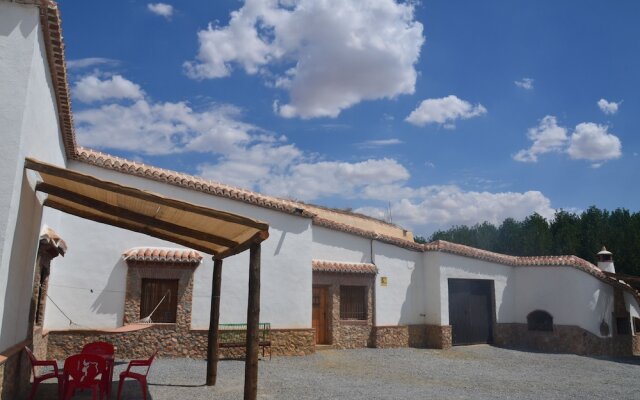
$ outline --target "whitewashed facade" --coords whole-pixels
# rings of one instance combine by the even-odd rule
[[[466,292],[454,306],[450,297],[451,281],[484,282],[489,290],[479,294],[488,300],[488,342],[505,345],[525,345],[549,350],[604,354],[640,354],[640,294],[629,286],[577,257],[512,257],[442,242],[420,245],[413,243],[410,231],[362,216],[276,199],[141,165],[85,149],[77,149],[70,122],[69,98],[57,7],[55,2],[24,4],[0,0],[0,180],[0,348],[0,375],[6,377],[20,353],[20,345],[32,340],[29,317],[40,230],[45,226],[53,228],[68,244],[68,253],[52,260],[43,328],[50,333],[37,340],[49,340],[49,352],[62,351],[58,344],[66,338],[111,332],[129,323],[125,317],[129,265],[121,255],[133,247],[161,248],[178,246],[142,234],[93,222],[41,206],[44,196],[34,191],[38,175],[23,168],[26,156],[106,180],[268,222],[271,236],[262,245],[261,321],[272,323],[282,354],[297,354],[295,349],[310,345],[297,340],[314,336],[314,287],[327,289],[324,343],[342,347],[427,346],[445,348],[455,343],[456,326],[449,319],[464,307]],[[222,282],[221,323],[245,322],[247,306],[247,253],[225,259]],[[190,323],[185,332],[198,332],[208,327],[213,262],[207,255],[194,270],[185,307]],[[365,287],[362,319],[343,318],[340,296],[344,288]],[[552,330],[533,331],[528,316],[540,310],[552,317]],[[568,338],[582,338],[579,346],[564,342]],[[7,386],[0,389],[6,398],[11,389]]]

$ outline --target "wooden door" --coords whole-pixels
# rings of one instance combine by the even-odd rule
[[[315,333],[316,344],[328,344],[328,335],[327,310],[328,288],[324,287],[313,287],[312,298],[312,328],[315,329]]]
[[[487,280],[457,279],[448,279],[449,299],[449,323],[452,327],[452,344],[457,345],[483,343],[492,343],[492,338],[493,311],[491,294],[492,290],[491,281]]]

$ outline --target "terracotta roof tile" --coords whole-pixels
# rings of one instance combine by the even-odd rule
[[[203,258],[203,257],[199,252],[188,249],[145,247],[137,247],[126,251],[123,255],[123,258],[128,262],[141,262],[145,263],[149,262],[162,263],[185,264],[200,264]]]
[[[313,219],[313,224],[319,226],[334,230],[340,231],[387,243],[411,250],[416,251],[423,251],[423,245],[410,240],[406,240],[387,235],[377,233],[373,231],[361,229],[354,226],[341,223],[316,216]]]
[[[352,263],[321,260],[312,260],[312,270],[315,272],[347,273],[364,274],[377,274],[378,272],[377,268],[374,264],[368,263]]]
[[[203,178],[177,172],[143,164],[82,147],[78,147],[77,160],[96,166],[169,184],[217,196],[231,199],[262,207],[309,218],[313,216],[296,202],[264,195],[247,190],[207,180]]]
[[[603,282],[626,291],[633,295],[640,305],[640,293],[622,280],[618,279],[607,274],[595,265],[579,257],[571,255],[553,256],[539,256],[529,257],[511,256],[479,249],[468,246],[462,245],[440,240],[429,243],[424,245],[424,251],[439,251],[482,260],[518,267],[549,266],[565,266],[575,268],[591,275]]]
[[[65,59],[64,43],[62,33],[60,13],[56,2],[51,0],[31,1],[40,7],[40,17],[48,63],[58,114],[59,125],[66,155],[69,160],[75,158],[76,152],[76,141],[74,129],[73,118],[71,110],[71,103]]]

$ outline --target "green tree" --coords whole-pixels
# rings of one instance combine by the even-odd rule
[[[522,230],[521,239],[521,254],[526,256],[543,255],[550,255],[552,247],[552,235],[547,220],[538,213],[535,213],[525,218],[521,225]]]
[[[523,256],[540,255],[575,255],[596,264],[596,253],[604,246],[613,253],[617,272],[627,274],[640,275],[640,212],[632,213],[626,209],[620,208],[611,212],[592,206],[579,215],[562,210],[557,211],[551,223],[536,212],[520,221],[510,218],[505,219],[498,228],[487,222],[470,227],[462,225],[455,226],[447,230],[440,230],[431,235],[427,241],[444,240],[506,254]]]
[[[578,254],[580,247],[581,240],[580,229],[580,218],[578,215],[562,210],[557,211],[551,224],[550,229],[552,236],[552,254],[561,255],[571,255]]]

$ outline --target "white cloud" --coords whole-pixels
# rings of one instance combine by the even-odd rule
[[[582,123],[577,125],[570,138],[571,143],[567,151],[569,155],[572,159],[582,159],[594,162],[591,166],[598,167],[605,161],[618,158],[622,155],[621,148],[621,142],[618,137],[608,132],[608,126],[591,123]]]
[[[609,102],[606,100],[602,98],[597,103],[598,106],[603,113],[607,115],[612,115],[617,113],[619,107],[622,102]]]
[[[76,129],[79,141],[83,146],[120,149],[151,155],[159,155],[191,151],[221,153],[232,151],[235,147],[251,141],[250,132],[258,129],[250,125],[240,122],[235,119],[239,112],[236,108],[225,106],[215,106],[203,111],[195,111],[184,102],[172,103],[154,103],[142,98],[131,105],[109,104],[97,108],[85,110],[75,113]]]
[[[523,78],[520,80],[514,81],[514,84],[518,87],[522,88],[526,90],[532,90],[534,87],[534,79],[530,78]]]
[[[553,216],[554,210],[550,205],[550,200],[538,191],[528,191],[523,193],[511,192],[494,193],[484,192],[464,191],[456,186],[428,186],[415,190],[416,197],[405,197],[391,202],[391,214],[393,222],[420,232],[430,232],[434,230],[462,224],[469,225],[488,221],[494,224],[499,224],[508,217],[522,219],[534,212],[538,213],[548,218]],[[385,209],[374,207],[362,207],[355,211],[380,218],[385,215]]]
[[[97,57],[91,57],[89,58],[85,58],[73,60],[66,60],[66,66],[68,70],[81,69],[101,65],[109,65],[113,66],[118,64],[120,62],[112,59]]]
[[[97,75],[88,75],[76,82],[72,92],[75,98],[83,102],[88,103],[99,101],[104,101],[110,99],[139,99],[143,97],[144,93],[140,86],[126,79],[119,75],[114,75],[109,78],[102,80]]]
[[[618,137],[608,132],[608,126],[591,123],[579,123],[570,137],[567,133],[567,129],[557,124],[556,117],[548,115],[543,118],[537,127],[530,128],[527,135],[533,143],[529,149],[521,150],[512,157],[517,161],[524,162],[538,162],[538,155],[552,152],[567,153],[571,159],[592,161],[595,168],[600,167],[604,161],[619,158],[621,154],[621,142]]]
[[[423,40],[422,25],[414,19],[413,2],[397,3],[393,0],[372,0],[365,2],[358,0],[302,0],[290,2],[247,0],[239,10],[232,12],[228,26],[210,26],[198,33],[200,48],[195,61],[185,62],[184,66],[187,76],[196,79],[208,79],[229,76],[236,65],[249,74],[261,73],[268,78],[273,86],[288,91],[290,98],[287,104],[274,103],[275,112],[286,118],[336,117],[343,110],[365,100],[389,98],[414,92],[417,73],[414,66],[418,60]]]
[[[351,198],[359,197],[361,189],[367,186],[378,186],[406,180],[410,173],[394,159],[372,159],[355,163],[332,161],[306,161],[301,152],[292,145],[288,148],[276,147],[258,150],[258,161],[251,157],[251,165],[247,165],[247,158],[240,154],[230,157],[215,165],[203,165],[198,169],[203,176],[213,179],[224,176],[226,182],[230,176],[235,184],[254,189],[264,193],[306,201],[332,196]],[[277,159],[282,160],[278,166],[272,163]]]
[[[362,148],[369,148],[382,147],[401,144],[404,142],[399,139],[395,138],[389,138],[391,139],[370,140],[355,144],[359,147]]]
[[[458,119],[467,119],[479,116],[487,113],[486,108],[480,104],[474,105],[453,95],[442,98],[430,99],[423,100],[420,105],[414,110],[410,114],[405,120],[410,123],[417,126],[424,126],[430,123],[436,123],[444,125],[445,128],[452,129],[455,127],[454,122]]]
[[[528,130],[527,136],[533,143],[529,149],[521,150],[512,157],[517,161],[524,162],[538,162],[538,155],[550,152],[560,152],[564,151],[568,139],[567,134],[567,129],[557,125],[556,117],[547,115],[540,121],[539,125]]]
[[[172,155],[189,157],[194,153],[210,154],[210,161],[202,163],[197,167],[198,173],[207,178],[228,184],[236,185],[268,194],[309,201],[332,197],[339,197],[386,205],[390,202],[394,221],[412,229],[429,230],[447,227],[452,224],[481,222],[487,220],[496,223],[507,217],[522,218],[535,211],[546,216],[553,214],[548,199],[538,192],[510,193],[497,193],[465,191],[456,186],[427,186],[415,188],[409,185],[410,173],[402,164],[392,158],[372,159],[356,162],[328,161],[302,151],[283,136],[268,132],[241,121],[241,110],[230,105],[214,105],[202,110],[196,110],[184,102],[155,102],[147,97],[127,104],[107,104],[77,112],[75,118],[78,140],[81,145],[99,148],[125,150],[138,155]],[[384,208],[364,207],[358,210],[373,215],[384,216]]]
[[[171,19],[173,14],[174,10],[173,6],[168,4],[162,3],[147,3],[147,9],[154,14],[161,16],[167,19]]]

